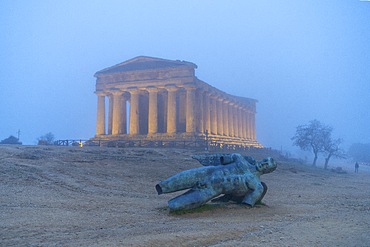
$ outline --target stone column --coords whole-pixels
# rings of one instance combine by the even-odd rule
[[[224,128],[223,132],[225,136],[229,136],[230,135],[229,130],[229,113],[228,115],[229,109],[228,111],[229,105],[228,107],[229,102],[228,100],[224,100],[222,107],[223,109],[223,128]]]
[[[233,102],[229,102],[228,109],[229,128],[229,136],[233,137],[235,136],[234,129],[234,114],[233,107],[234,109],[234,104]]]
[[[127,109],[126,100],[127,100],[126,96],[121,95],[121,122],[120,133],[123,134],[127,134]]]
[[[238,105],[236,103],[233,108],[233,115],[234,131],[234,135],[235,137],[239,137],[239,130],[238,126],[239,120],[237,109]]]
[[[158,89],[154,87],[149,87],[146,89],[149,93],[149,102],[148,121],[148,134],[154,134],[158,132]]]
[[[210,100],[209,96],[207,92],[205,92],[204,95],[204,101],[203,99],[204,106],[203,110],[204,116],[204,132],[207,131],[208,131],[209,134],[211,130],[210,115]]]
[[[240,106],[237,107],[238,121],[238,136],[241,138],[243,138],[243,124],[242,111],[242,107]]]
[[[245,122],[246,128],[246,137],[247,139],[251,139],[250,134],[251,133],[250,128],[250,114],[248,109],[247,108],[246,115],[246,124]]]
[[[247,137],[247,130],[248,132],[247,127],[247,110],[246,108],[242,108],[242,114],[243,124],[242,122],[243,128],[243,138],[246,139]]]
[[[186,132],[190,133],[195,132],[195,119],[194,112],[195,94],[195,89],[197,89],[193,86],[188,86],[184,89],[186,89]]]
[[[215,134],[217,134],[217,111],[216,96],[212,95],[210,95],[210,114],[211,128],[210,133]]]
[[[112,127],[113,111],[113,95],[109,95],[109,104],[108,121],[108,134],[111,135],[112,133]]]
[[[135,89],[134,89],[129,90],[129,91],[131,95],[130,106],[130,135],[134,135],[139,134],[139,90]]]
[[[97,114],[96,131],[96,135],[105,135],[105,130],[106,132],[105,125],[105,95],[103,94],[97,94],[98,98]]]
[[[250,114],[252,115],[251,118],[251,131],[252,129],[251,138],[252,140],[256,140],[256,134],[255,119],[255,113]]]
[[[175,86],[171,86],[166,88],[168,92],[168,96],[167,101],[168,99],[167,110],[167,133],[171,134],[172,133],[176,133],[177,131],[177,125],[176,120],[177,110],[176,95],[177,89]]]
[[[197,91],[195,102],[196,102],[195,105],[194,111],[195,110],[196,121],[195,126],[196,132],[203,133],[205,132],[204,125],[204,110],[205,112],[204,104],[203,91]]]
[[[216,110],[217,118],[217,132],[219,135],[223,135],[223,106],[222,108],[223,103],[223,99],[219,98],[217,98],[217,112]]]
[[[119,135],[121,131],[121,112],[122,100],[121,96],[122,92],[116,91],[118,92],[113,92],[113,106],[112,125],[112,135]]]
[[[245,117],[245,127],[246,131],[245,129],[246,137],[248,139],[250,139],[250,132],[249,117],[249,110],[250,109],[246,108]]]

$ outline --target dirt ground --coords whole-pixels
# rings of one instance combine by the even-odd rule
[[[167,201],[178,194],[157,195],[154,187],[160,181],[180,171],[201,166],[190,157],[195,153],[191,150],[171,149],[154,149],[134,148],[130,149],[83,147],[0,146],[0,246],[7,246],[370,246],[370,173],[366,172],[341,174],[307,166],[280,161],[276,171],[262,176],[269,189],[264,199],[265,204],[252,208],[232,203],[212,203],[203,210],[181,214],[170,213],[167,207]]]

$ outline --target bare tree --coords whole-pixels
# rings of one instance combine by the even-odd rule
[[[342,139],[337,139],[333,140],[330,138],[331,139],[327,139],[325,144],[324,145],[324,151],[323,151],[326,155],[325,160],[324,169],[327,169],[330,158],[333,157],[342,158],[342,159],[346,158],[345,152],[340,147],[341,142],[342,144]]]
[[[332,127],[323,124],[316,119],[311,121],[306,125],[301,125],[297,127],[295,135],[291,138],[293,141],[293,145],[297,146],[306,151],[312,151],[314,155],[313,166],[316,166],[317,157],[320,152],[324,152],[325,148],[324,149],[325,143],[329,143],[331,138]]]
[[[51,145],[55,142],[54,141],[55,138],[53,133],[50,132],[44,135],[39,138],[38,139],[38,145]]]

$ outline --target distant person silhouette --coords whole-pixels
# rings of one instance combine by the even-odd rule
[[[355,164],[355,173],[358,173],[359,165],[357,161]]]

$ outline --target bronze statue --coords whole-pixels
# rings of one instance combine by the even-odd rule
[[[189,209],[196,208],[221,195],[225,195],[216,199],[222,201],[234,201],[238,203],[242,203],[253,207],[256,203],[261,201],[267,190],[266,184],[260,181],[260,175],[272,172],[276,169],[277,165],[272,158],[267,158],[257,163],[252,157],[244,156],[237,154],[216,154],[212,155],[197,155],[192,157],[198,161],[204,166],[181,172],[163,181],[156,185],[156,189],[159,195],[163,193],[169,193],[189,189],[187,192],[172,199],[168,203],[170,210]]]

